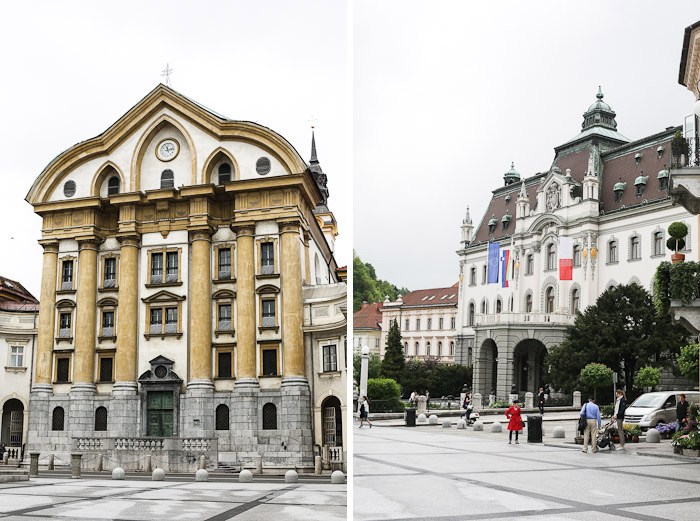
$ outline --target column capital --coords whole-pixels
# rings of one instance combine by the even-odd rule
[[[189,231],[189,241],[192,243],[198,241],[211,241],[212,234],[212,230],[207,228],[208,229],[198,229]]]
[[[122,247],[125,246],[130,246],[139,247],[141,238],[139,234],[128,234],[126,235],[117,236],[117,239]]]
[[[280,233],[299,233],[301,222],[299,219],[291,219],[289,220],[279,221],[278,226],[279,224],[279,229]]]
[[[91,237],[93,238],[78,239],[79,251],[88,250],[95,250],[95,251],[99,250],[99,246],[102,242],[99,238]]]
[[[242,223],[240,224],[235,224],[231,226],[232,230],[235,232],[237,237],[244,236],[248,236],[255,237],[255,223]]]
[[[56,241],[39,241],[40,244],[44,250],[44,253],[58,253],[59,251],[59,243]]]

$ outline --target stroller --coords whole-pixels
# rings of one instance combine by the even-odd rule
[[[617,449],[612,439],[613,434],[617,431],[617,425],[616,421],[611,419],[609,423],[608,423],[599,430],[596,442],[598,447],[602,449],[608,448],[611,452]]]

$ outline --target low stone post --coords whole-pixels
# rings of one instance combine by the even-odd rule
[[[257,455],[255,463],[256,463],[256,474],[260,474],[260,476],[263,472],[263,458],[261,455]]]
[[[81,463],[82,453],[71,453],[71,479],[79,479],[81,476]]]
[[[49,454],[48,459],[47,470],[52,471],[55,469],[54,454]]]
[[[153,473],[152,460],[152,456],[150,455],[146,455],[144,465],[144,473],[149,474]]]
[[[103,456],[102,454],[98,454],[97,456],[95,470],[98,472],[102,472],[104,463],[103,462]]]
[[[418,397],[417,415],[422,413],[427,414],[427,397],[423,395],[422,395]]]
[[[473,410],[477,412],[480,411],[483,407],[483,397],[481,393],[473,393],[472,398]]]
[[[581,408],[582,407],[581,400],[581,392],[579,391],[574,391],[573,394],[573,407],[577,408]]]
[[[322,460],[321,456],[315,456],[315,474],[317,475],[321,475],[322,473]]]
[[[29,475],[32,476],[38,476],[38,464],[39,460],[40,452],[30,452],[30,462]]]
[[[3,462],[6,466],[8,464],[9,458],[9,450],[6,450],[3,454]]]
[[[529,409],[533,408],[533,400],[534,396],[532,392],[527,392],[525,395],[525,403],[524,405],[525,409]]]
[[[206,470],[206,457],[205,455],[201,455],[199,459],[198,470]]]

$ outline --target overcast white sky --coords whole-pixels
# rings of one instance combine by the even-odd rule
[[[448,286],[458,281],[458,250],[461,222],[469,205],[475,227],[480,222],[493,190],[500,187],[512,160],[523,177],[548,170],[554,157],[553,148],[568,141],[581,130],[582,114],[594,100],[599,84],[617,115],[618,130],[632,141],[679,124],[693,110],[694,96],[677,82],[684,28],[700,19],[700,7],[696,1],[603,0],[567,1],[434,2],[357,0],[354,10],[354,248],[364,261],[372,262],[380,277],[410,289]]]
[[[229,118],[256,121],[284,135],[307,162],[310,155],[310,119],[315,116],[318,155],[328,179],[330,209],[334,211],[340,231],[336,255],[339,265],[351,263],[351,94],[347,42],[348,17],[345,3],[321,0],[269,1],[160,1],[78,2],[60,1],[0,2],[0,47],[2,51],[2,80],[0,84],[0,223],[0,274],[18,280],[39,298],[42,252],[39,244],[41,221],[24,198],[36,177],[55,156],[76,143],[100,134],[163,80],[160,75],[167,62],[173,69],[172,88]]]

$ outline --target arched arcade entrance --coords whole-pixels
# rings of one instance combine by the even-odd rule
[[[2,425],[0,433],[0,441],[9,447],[21,447],[23,442],[24,406],[20,400],[13,398],[6,401],[2,410]]]
[[[546,377],[546,369],[544,365],[544,360],[547,353],[547,350],[543,343],[538,340],[532,339],[526,339],[519,342],[515,347],[513,354],[513,384],[516,390],[519,394],[529,392],[537,394],[539,387],[544,386]]]

